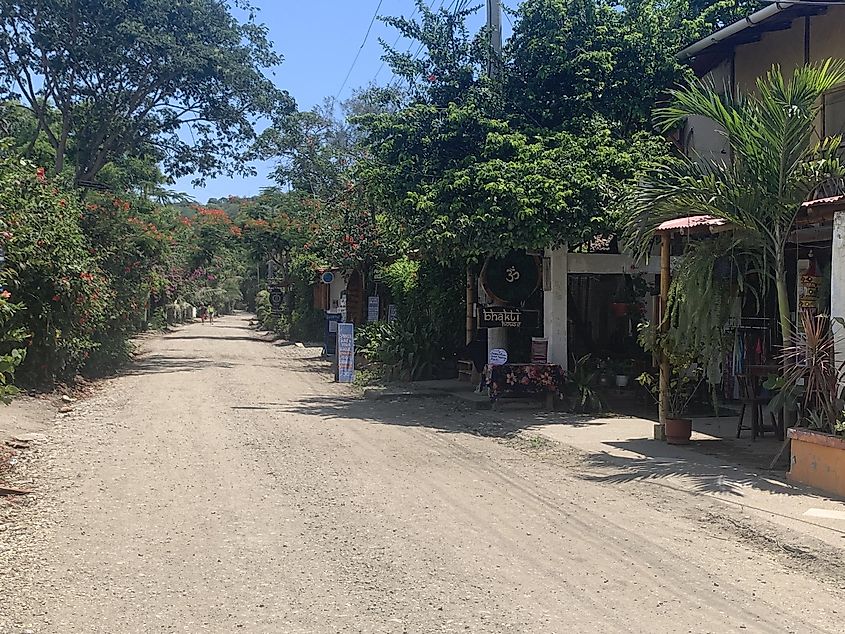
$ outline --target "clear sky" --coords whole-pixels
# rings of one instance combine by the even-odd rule
[[[253,0],[261,10],[258,20],[267,25],[277,51],[285,57],[285,62],[276,70],[274,78],[278,86],[288,91],[295,99],[300,109],[306,110],[321,102],[327,96],[336,96],[367,31],[380,0]],[[385,85],[392,77],[387,66],[380,69],[382,49],[379,37],[391,44],[398,38],[396,30],[376,20],[340,98],[347,98],[353,89],[366,85],[374,80]],[[259,176],[248,179],[217,179],[198,189],[191,185],[191,176],[178,180],[174,189],[188,192],[203,204],[209,198],[230,195],[248,196],[258,193],[260,188],[270,184],[266,177],[268,166],[256,164]],[[413,0],[382,0],[378,15],[402,15],[410,17],[416,8]],[[452,5],[452,0],[426,0],[435,9]],[[476,13],[473,26],[482,26],[485,16],[483,8]],[[400,40],[396,46],[404,51],[411,44],[406,40]],[[516,0],[510,0],[506,5],[515,6]],[[469,5],[484,5],[484,0]]]

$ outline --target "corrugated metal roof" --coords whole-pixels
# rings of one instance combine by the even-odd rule
[[[680,218],[663,222],[658,227],[656,231],[660,233],[673,232],[683,232],[688,231],[694,228],[705,227],[716,227],[728,224],[727,220],[708,215],[699,215]]]

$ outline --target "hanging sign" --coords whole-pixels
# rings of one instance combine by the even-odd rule
[[[342,383],[352,383],[355,377],[354,356],[355,356],[354,335],[354,325],[351,323],[339,323],[337,326],[337,345],[338,367],[338,381]]]
[[[497,328],[501,327],[512,328],[536,328],[539,324],[539,311],[525,310],[515,308],[499,306],[478,306],[477,312],[479,328]]]
[[[803,310],[817,310],[820,294],[820,290],[822,279],[818,274],[815,259],[807,259],[798,261],[799,289],[799,308]]]
[[[282,307],[284,299],[284,292],[282,287],[277,285],[268,286],[269,295],[269,299],[271,307],[271,313],[274,315],[280,315],[282,311]]]
[[[506,304],[520,304],[529,298],[537,289],[540,284],[541,270],[538,257],[515,251],[502,258],[488,258],[481,275],[482,283],[487,294],[494,299]]]
[[[379,296],[370,296],[368,299],[368,303],[367,322],[370,323],[375,322],[379,320],[380,308],[380,300]]]

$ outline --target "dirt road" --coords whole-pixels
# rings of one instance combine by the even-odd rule
[[[602,480],[603,469],[572,450],[524,437],[501,438],[491,415],[429,400],[367,402],[331,382],[318,350],[263,342],[237,315],[144,341],[145,353],[130,374],[112,380],[58,424],[30,467],[39,487],[36,500],[8,515],[2,534],[0,632],[101,633],[240,632],[841,632],[845,623],[841,553],[783,547],[776,534],[733,516],[710,500],[635,481]]]

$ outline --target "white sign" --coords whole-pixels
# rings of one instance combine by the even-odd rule
[[[380,300],[379,296],[370,296],[368,299],[368,308],[367,319],[368,323],[375,322],[379,320],[380,307]]]
[[[355,377],[354,356],[355,356],[354,345],[354,325],[351,323],[340,323],[337,327],[337,348],[338,370],[338,381],[342,383],[352,383]]]
[[[508,359],[508,355],[506,350],[498,348],[489,351],[488,358],[488,363],[491,365],[497,366],[506,364]]]
[[[398,312],[397,305],[393,304],[389,304],[388,307],[387,318],[389,322],[395,321],[398,317]]]

